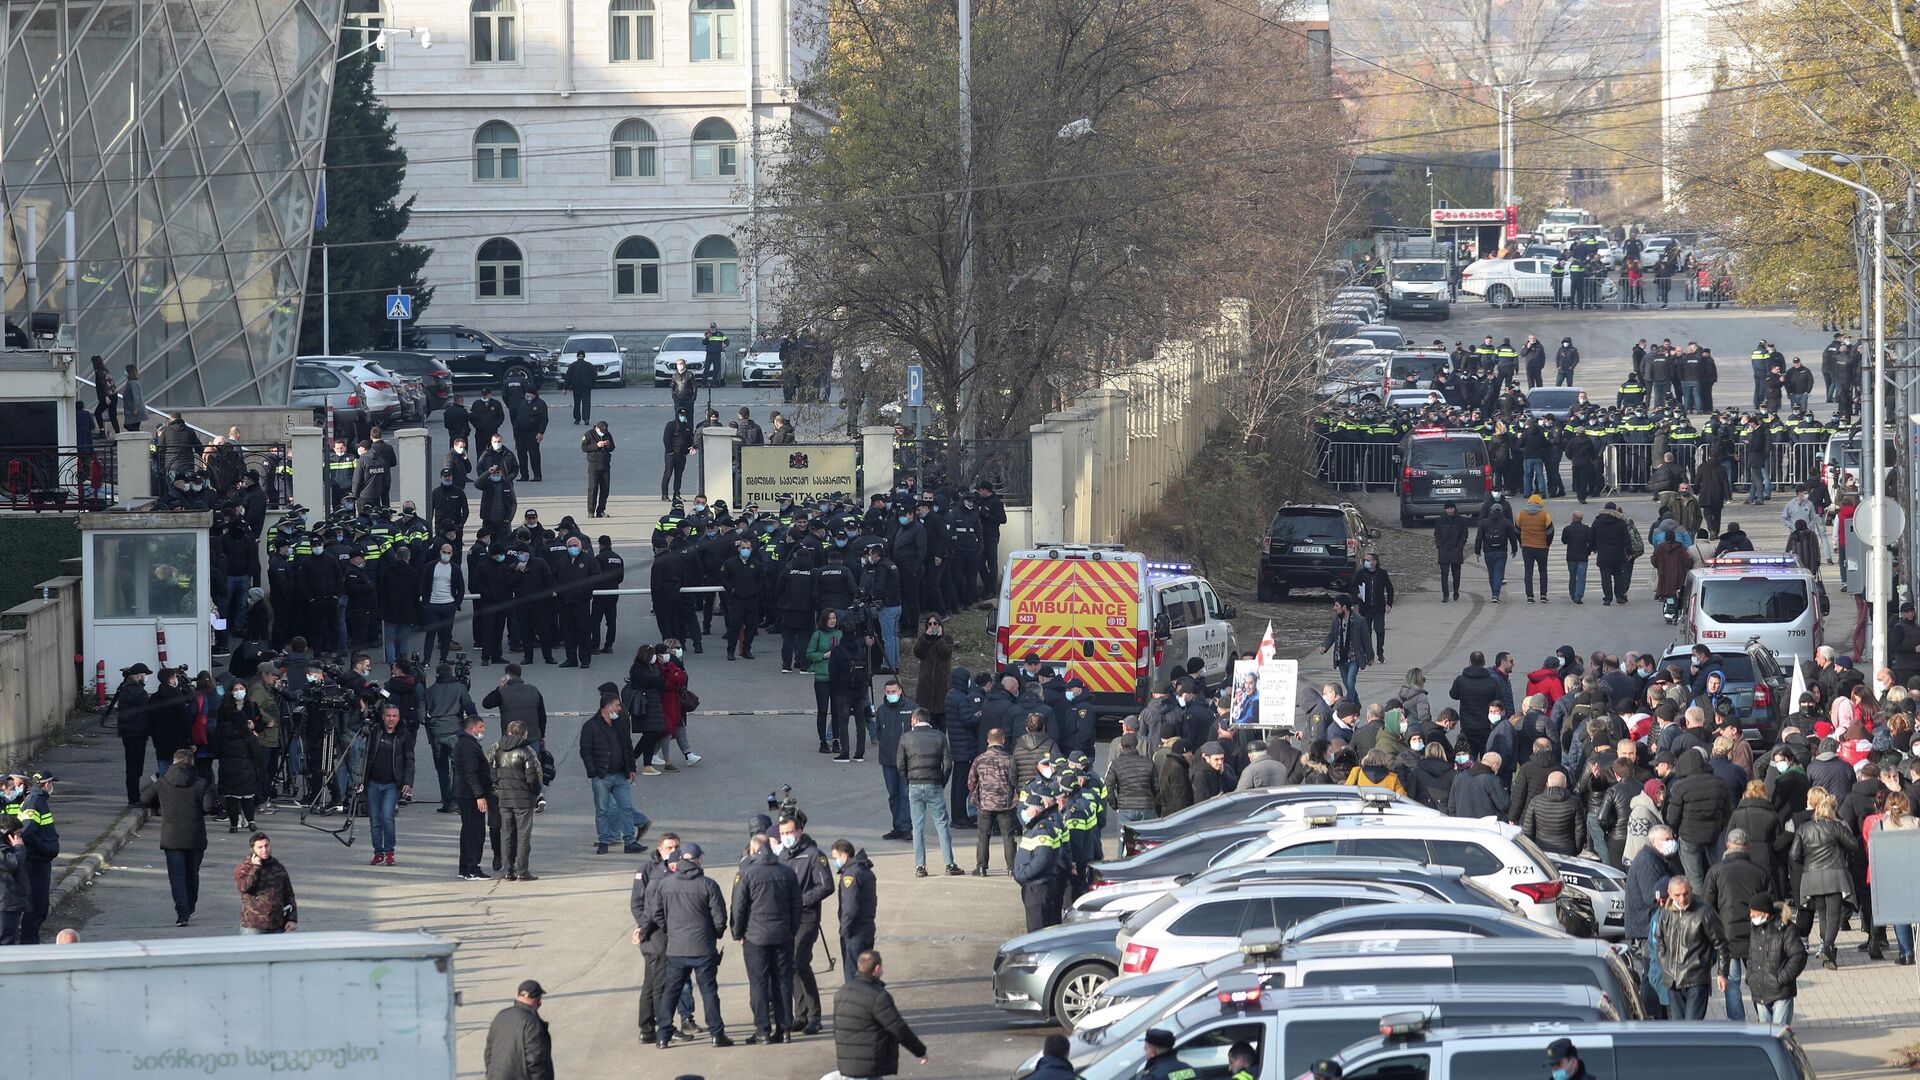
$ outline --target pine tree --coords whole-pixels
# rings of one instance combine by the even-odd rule
[[[413,198],[397,201],[405,179],[407,155],[397,143],[388,109],[374,93],[371,52],[340,63],[334,83],[326,146],[326,226],[315,233],[299,344],[301,355],[321,353],[321,258],[317,245],[330,246],[332,327],[331,348],[337,353],[392,345],[392,323],[385,318],[383,298],[397,288],[412,295],[416,320],[430,303],[433,292],[419,275],[431,252],[423,245],[398,242],[408,224]]]

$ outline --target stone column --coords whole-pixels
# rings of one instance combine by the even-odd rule
[[[1032,465],[1032,494],[1029,533],[1031,542],[1035,547],[1066,541],[1066,440],[1064,430],[1052,423],[1033,425],[1030,430]]]
[[[113,435],[116,471],[114,479],[116,504],[124,507],[134,502],[152,497],[150,435],[144,432],[124,431]]]
[[[701,482],[701,492],[707,496],[710,504],[716,501],[726,501],[731,509],[737,509],[734,480],[735,472],[733,457],[733,429],[723,426],[703,428],[699,430],[699,452],[696,456]]]
[[[429,467],[431,439],[430,433],[425,427],[410,427],[398,430],[396,451],[399,463],[394,491],[390,495],[390,500],[395,507],[412,498],[423,515],[427,512],[427,497],[430,492]]]
[[[874,494],[887,494],[894,485],[895,442],[894,431],[890,425],[861,427],[863,469],[861,474],[860,507],[864,508]]]
[[[289,429],[290,453],[293,466],[293,501],[308,508],[312,513],[312,520],[317,521],[326,514],[326,488],[324,431],[317,427],[296,427]]]

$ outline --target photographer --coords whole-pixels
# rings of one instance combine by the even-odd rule
[[[266,754],[265,768],[261,771],[256,799],[258,808],[263,812],[271,811],[272,785],[290,748],[291,736],[284,720],[292,715],[292,707],[283,688],[286,681],[278,669],[269,664],[262,664],[247,686],[247,699],[259,712],[256,727]]]
[[[877,636],[869,625],[855,628],[850,625],[828,657],[828,678],[833,739],[837,749],[833,761],[840,762],[864,760],[871,680],[870,655]],[[849,722],[856,741],[849,744]],[[850,746],[855,750],[851,757],[847,754]]]
[[[872,617],[865,629],[874,630],[884,645],[886,671],[897,671],[899,652],[897,625],[902,611],[903,584],[900,569],[884,555],[878,544],[865,549],[857,594],[860,604],[872,611]]]

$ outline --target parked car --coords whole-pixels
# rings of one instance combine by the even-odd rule
[[[1120,921],[1115,941],[1122,950],[1122,974],[1141,974],[1159,968],[1197,965],[1236,952],[1242,933],[1266,929],[1289,930],[1297,923],[1329,911],[1369,905],[1395,906],[1420,900],[1420,894],[1400,886],[1359,883],[1330,884],[1309,882],[1237,883],[1181,886]]]
[[[1577,857],[1548,853],[1548,859],[1570,891],[1577,890],[1588,898],[1595,914],[1596,936],[1616,942],[1624,938],[1625,872],[1604,863]]]
[[[1469,1080],[1541,1074],[1543,1047],[1556,1038],[1568,1038],[1579,1049],[1581,1061],[1589,1076],[1641,1080],[1812,1080],[1815,1074],[1789,1026],[1671,1021],[1628,1023],[1530,1023],[1530,1016],[1515,1024],[1484,1027],[1430,1027],[1423,1015],[1411,1013],[1380,1017],[1379,1034],[1349,1047],[1336,1056],[1348,1080]]]
[[[669,333],[654,350],[653,363],[653,380],[656,387],[667,386],[675,369],[676,361],[684,360],[698,382],[717,387],[725,386],[725,359],[723,354],[718,369],[708,372],[706,362],[706,351],[703,342],[705,330]]]
[[[422,390],[424,398],[423,418],[444,407],[450,399],[454,385],[454,375],[450,368],[435,357],[422,353],[371,350],[356,354],[404,378],[417,382]]]
[[[1389,800],[1388,805],[1411,812],[1429,809],[1416,801],[1385,791],[1370,793],[1357,787],[1316,785],[1252,789],[1225,793],[1192,805],[1165,817],[1122,823],[1122,857],[1134,855],[1180,837],[1209,828],[1258,820],[1270,820],[1284,807],[1306,803],[1337,804],[1345,808],[1355,808],[1368,798]]]
[[[345,375],[359,388],[369,424],[390,425],[401,419],[407,407],[398,377],[377,363],[355,356],[304,356],[296,358],[296,364],[330,368]]]
[[[1510,307],[1538,301],[1552,301],[1553,292],[1550,272],[1554,259],[1530,257],[1515,259],[1480,259],[1464,268],[1460,285],[1461,294],[1480,297],[1495,307]],[[1617,288],[1613,278],[1601,279],[1600,299],[1607,300],[1613,297]]]
[[[1357,508],[1349,503],[1332,504],[1290,504],[1279,508],[1262,540],[1257,585],[1257,597],[1262,603],[1284,599],[1289,591],[1298,588],[1327,588],[1337,591],[1348,588],[1359,568],[1366,541],[1379,538],[1378,530],[1366,526]]]
[[[740,386],[780,386],[785,380],[784,360],[781,355],[781,338],[764,338],[754,342],[745,352],[741,362]]]
[[[1785,717],[1791,713],[1791,672],[1782,668],[1772,651],[1756,641],[1741,646],[1723,642],[1701,642],[1712,650],[1712,664],[1720,670],[1723,678],[1722,689],[1729,699],[1736,717],[1740,720],[1743,736],[1757,747],[1772,747]],[[1674,642],[1660,661],[1660,669],[1676,664],[1684,673],[1692,661],[1692,643]]]
[[[1367,940],[1385,932],[1409,938],[1420,937],[1537,938],[1570,936],[1562,929],[1545,926],[1511,912],[1481,907],[1465,907],[1427,902],[1381,904],[1370,908],[1347,906],[1302,920],[1282,935],[1283,945],[1319,940]]]
[[[1352,857],[1327,859],[1293,858],[1234,864],[1211,868],[1197,875],[1111,885],[1083,894],[1066,910],[1063,921],[1072,923],[1121,918],[1150,904],[1174,888],[1187,885],[1246,883],[1281,883],[1299,881],[1359,881],[1408,886],[1432,900],[1513,912],[1517,906],[1464,875],[1462,868],[1421,864],[1401,859]]]
[[[365,393],[347,372],[322,364],[295,361],[289,403],[291,407],[311,409],[315,426],[324,426],[328,407],[332,406],[336,431],[358,432],[370,425]]]
[[[1091,1007],[1100,990],[1119,973],[1121,954],[1116,941],[1117,927],[1112,921],[1086,924],[1053,926],[1011,939],[1001,946],[994,959],[992,981],[994,1006],[1004,1011],[1033,1014],[1068,1027]]]
[[[602,333],[570,335],[561,348],[559,365],[563,378],[566,369],[583,351],[595,370],[595,386],[625,387],[626,383],[624,368],[626,347],[619,345],[611,335]]]
[[[1564,421],[1585,393],[1584,388],[1576,386],[1543,387],[1531,388],[1525,392],[1527,413],[1535,417],[1551,417]]]
[[[403,335],[405,351],[426,353],[446,364],[459,385],[503,387],[509,377],[516,375],[531,385],[550,386],[557,384],[557,353],[547,348],[510,342],[484,330],[456,324],[423,324],[410,327]]]

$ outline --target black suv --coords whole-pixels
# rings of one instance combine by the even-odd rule
[[[1490,460],[1484,439],[1478,432],[1417,427],[1404,436],[1400,447],[1399,512],[1402,527],[1412,527],[1420,517],[1443,513],[1446,502],[1455,502],[1463,516],[1471,516],[1492,487]]]
[[[1772,651],[1756,641],[1743,647],[1724,644],[1713,646],[1709,669],[1722,672],[1722,688],[1741,724],[1743,738],[1758,747],[1773,746],[1784,720],[1798,704],[1791,701],[1791,671],[1782,668]],[[1692,646],[1676,641],[1660,661],[1660,668],[1677,667],[1685,677],[1691,678]]]
[[[516,372],[530,385],[558,385],[557,353],[543,347],[511,343],[486,331],[459,325],[425,325],[411,326],[404,335],[406,351],[429,355],[451,369],[457,384],[464,386],[490,385],[503,389],[509,376]]]
[[[1349,504],[1291,504],[1279,508],[1262,542],[1257,585],[1257,600],[1266,601],[1283,600],[1291,589],[1319,587],[1340,591],[1348,588],[1360,566],[1364,542],[1379,537],[1379,530],[1367,528],[1357,508]]]

